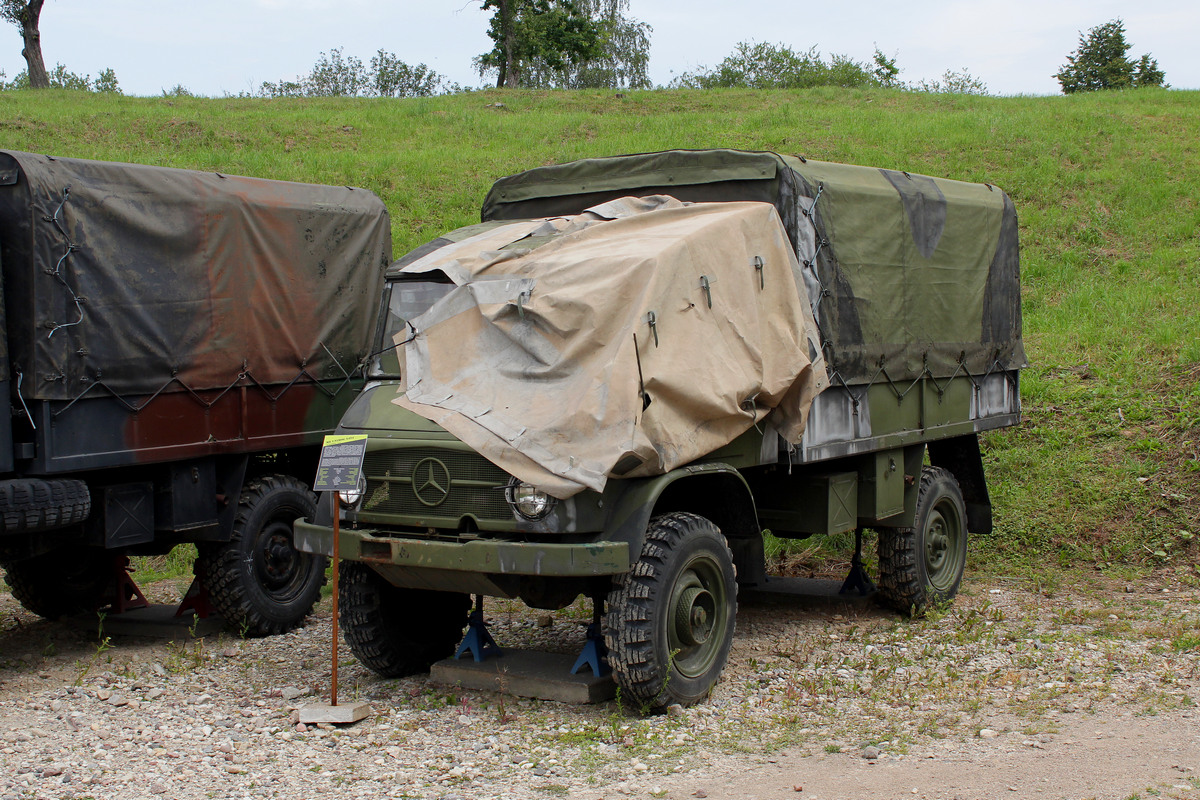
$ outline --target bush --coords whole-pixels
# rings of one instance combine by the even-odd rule
[[[988,94],[986,84],[980,79],[970,74],[964,67],[959,73],[949,70],[945,71],[940,80],[928,81],[923,79],[912,86],[915,91],[944,94],[965,94],[985,96]]]
[[[309,74],[290,81],[282,80],[276,83],[264,82],[256,93],[263,97],[320,97],[343,96],[417,97],[430,96],[442,90],[445,85],[445,78],[422,64],[411,66],[402,61],[393,53],[380,49],[372,59],[369,71],[360,59],[353,56],[344,56],[342,48],[334,48],[327,54],[323,52]]]
[[[75,91],[122,94],[114,69],[109,68],[102,70],[94,82],[89,75],[80,75],[72,72],[59,62],[48,74],[51,88]],[[5,81],[5,73],[0,70],[0,90],[22,90],[31,88],[27,70],[23,70],[10,82]]]
[[[703,67],[694,72],[681,74],[671,83],[671,87],[708,89],[716,88],[791,89],[828,85],[848,87],[878,86],[883,84],[874,71],[885,68],[877,58],[875,70],[844,55],[833,55],[827,64],[815,47],[801,53],[783,44],[753,43],[741,42],[717,67],[710,69]],[[894,61],[885,60],[887,69],[896,69]],[[894,78],[895,72],[884,72]]]

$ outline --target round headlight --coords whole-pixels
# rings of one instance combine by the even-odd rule
[[[363,498],[365,491],[365,478],[360,475],[356,488],[348,490],[343,489],[337,492],[343,507],[352,507],[357,505]]]
[[[532,485],[514,480],[507,486],[506,498],[509,503],[519,515],[527,519],[534,520],[542,519],[550,513],[556,502],[554,498]]]

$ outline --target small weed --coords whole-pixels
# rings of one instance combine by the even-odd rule
[[[1173,638],[1171,644],[1173,649],[1179,653],[1195,650],[1200,651],[1200,633],[1184,633]]]

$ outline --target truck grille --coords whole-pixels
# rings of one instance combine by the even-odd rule
[[[361,511],[365,514],[390,514],[421,518],[458,518],[468,514],[483,519],[509,519],[513,515],[502,491],[510,478],[508,474],[476,453],[436,448],[403,448],[367,452],[365,458],[366,492]]]

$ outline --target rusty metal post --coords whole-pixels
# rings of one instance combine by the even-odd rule
[[[338,491],[333,491],[333,521],[332,588],[332,661],[331,696],[331,706],[337,707],[338,703],[338,649],[339,627],[339,574],[340,548],[339,544],[340,534],[340,499]]]

